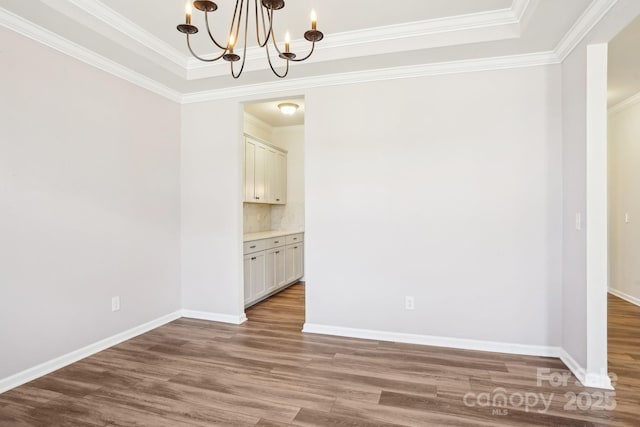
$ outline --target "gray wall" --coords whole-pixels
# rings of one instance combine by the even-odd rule
[[[0,379],[180,309],[179,256],[179,171],[180,111],[178,105],[0,27],[0,206]],[[121,297],[121,311],[111,313],[111,296]]]

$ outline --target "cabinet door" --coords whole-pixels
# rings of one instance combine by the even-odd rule
[[[247,202],[255,202],[255,162],[256,144],[252,141],[248,139],[245,139],[245,143],[244,176],[245,181],[244,184],[245,192],[245,196],[244,200]]]
[[[266,259],[266,266],[265,270],[266,278],[265,277],[266,283],[266,292],[269,293],[276,289],[278,284],[277,283],[277,249],[272,249],[265,252]]]
[[[267,202],[266,196],[267,182],[267,169],[266,165],[267,159],[267,148],[260,144],[255,144],[255,173],[254,202],[263,203]]]
[[[245,304],[254,301],[267,293],[266,284],[266,258],[264,252],[257,252],[255,253],[244,256],[244,300]]]
[[[274,178],[275,184],[274,199],[274,203],[279,204],[286,204],[287,186],[287,156],[285,153],[277,152],[275,154],[275,171]]]
[[[294,247],[298,245],[287,245],[285,248],[285,271],[286,285],[292,282],[296,279],[295,274],[295,249]]]
[[[250,302],[252,298],[251,291],[251,260],[250,262],[251,255],[245,255],[244,258],[244,302],[246,303]]]
[[[287,284],[286,277],[285,267],[286,263],[285,258],[285,247],[280,247],[275,249],[274,248],[275,254],[275,271],[276,287],[279,288],[284,286]]]
[[[295,280],[302,278],[304,274],[304,243],[299,243],[294,246],[294,270]]]
[[[252,301],[266,294],[266,273],[265,269],[266,265],[265,258],[265,252],[260,252],[247,255],[249,262],[249,274],[250,300]]]
[[[277,185],[277,177],[278,173],[277,166],[277,155],[275,150],[271,149],[266,149],[266,174],[267,178],[266,182],[267,198],[266,197],[267,202],[272,204],[276,203]]]

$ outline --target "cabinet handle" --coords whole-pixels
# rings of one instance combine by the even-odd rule
[[[280,242],[278,241],[273,242],[276,244],[277,244]]]
[[[255,197],[256,201],[257,200],[261,199],[259,197]]]
[[[256,248],[255,244],[254,246],[250,246],[250,249]]]
[[[256,257],[252,257],[251,260],[256,260],[257,258]]]
[[[298,249],[297,245],[295,248],[294,246],[294,249]]]
[[[276,201],[280,201],[280,199],[276,199]]]
[[[275,254],[279,254],[280,252],[281,251],[276,251]]]

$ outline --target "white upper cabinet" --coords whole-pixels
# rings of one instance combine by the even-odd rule
[[[245,190],[244,201],[252,203],[286,204],[287,155],[286,152],[258,141],[249,136],[245,136],[244,179],[244,188]]]
[[[276,152],[276,168],[277,172],[276,177],[275,203],[280,204],[286,204],[287,188],[287,154],[282,152]]]
[[[244,159],[244,185],[245,191],[244,202],[255,202],[255,156],[256,144],[247,138],[245,138],[244,151],[245,154]]]

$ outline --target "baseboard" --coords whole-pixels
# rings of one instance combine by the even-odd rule
[[[304,323],[303,332],[308,333],[331,335],[337,336],[394,342],[414,344],[490,352],[526,355],[549,357],[560,357],[560,347],[528,345],[485,341],[453,338],[391,332],[349,328]]]
[[[181,317],[181,311],[177,311],[104,339],[41,364],[0,380],[0,394],[36,379],[99,352],[175,320]]]
[[[570,370],[583,386],[587,387],[611,390],[614,390],[609,376],[605,373],[588,373],[565,349],[561,349],[560,359]]]
[[[627,294],[621,291],[612,288],[608,288],[608,292],[624,300],[637,306],[640,306],[640,299]]]
[[[243,323],[248,319],[244,313],[240,316],[224,314],[209,312],[198,311],[192,310],[181,310],[182,317],[194,319],[203,320],[226,323],[238,325]]]
[[[607,374],[587,373],[562,347],[529,345],[443,337],[421,335],[339,327],[305,323],[303,332],[308,333],[329,335],[345,337],[404,343],[489,352],[559,358],[585,387],[599,388],[613,390],[610,379]]]

